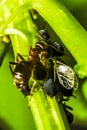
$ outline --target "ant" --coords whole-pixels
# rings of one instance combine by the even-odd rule
[[[34,88],[33,86],[31,90],[28,84],[30,78],[31,78],[33,72],[34,79],[37,80],[42,80],[46,77],[46,73],[44,65],[40,62],[40,59],[39,55],[41,51],[41,48],[39,47],[34,48],[30,47],[28,60],[26,61],[23,57],[23,56],[18,53],[17,54],[16,61],[14,62],[9,62],[9,67],[12,75],[14,79],[14,82],[19,90],[26,96],[28,96],[31,92],[32,94],[32,89]],[[11,65],[14,65],[14,71],[11,66]]]

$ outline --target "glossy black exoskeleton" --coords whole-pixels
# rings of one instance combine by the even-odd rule
[[[47,42],[50,37],[50,36],[46,30],[39,30],[39,32],[38,33],[40,38],[45,42]]]
[[[39,34],[41,40],[37,43],[41,45],[42,45],[45,50],[46,51],[50,53],[47,53],[47,57],[54,57],[61,56],[65,55],[64,49],[61,44],[60,44],[56,42],[50,42],[49,37],[50,39],[50,37],[46,30],[40,30],[38,34]]]
[[[72,109],[72,108],[66,105],[64,104],[66,103],[62,103],[64,99],[63,98],[63,96],[59,87],[58,84],[54,83],[55,82],[51,79],[48,79],[44,84],[44,90],[47,95],[52,98],[58,94],[58,96],[62,96],[62,97],[58,97],[62,99],[57,99],[58,102],[61,102],[66,116],[69,123],[70,125],[72,123],[73,119],[73,114],[69,111],[74,109]],[[66,100],[66,99],[65,98],[65,100]]]
[[[54,98],[52,97],[56,96],[56,93],[57,95],[60,91],[58,85],[55,83],[54,82],[50,77],[46,82],[45,80],[44,87],[45,88],[43,88],[45,92],[49,97]]]
[[[63,95],[66,96],[72,96],[73,90],[76,90],[78,87],[78,81],[75,73],[73,69],[69,66],[57,60],[55,60],[54,63],[54,67],[55,79],[54,77],[55,83],[56,81],[59,86]]]
[[[53,60],[54,64],[54,79],[49,78],[49,80],[48,78],[44,84],[44,89],[45,93],[51,97],[51,99],[54,95],[55,96],[60,92],[63,94],[61,95],[68,97],[73,96],[73,90],[77,89],[78,87],[78,83],[76,75],[72,68],[57,60]]]

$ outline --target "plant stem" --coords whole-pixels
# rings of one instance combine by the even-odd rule
[[[35,122],[38,130],[49,130],[47,129],[54,130],[52,129],[57,130],[57,129],[60,130],[69,130],[70,128],[66,118],[65,115],[64,111],[62,109],[62,112],[59,110],[63,108],[62,107],[61,104],[58,104],[55,99],[56,98],[51,99],[50,97],[44,97],[43,93],[40,89],[39,92],[34,94],[34,96],[32,96],[30,104],[31,109],[34,116]]]

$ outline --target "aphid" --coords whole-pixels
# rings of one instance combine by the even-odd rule
[[[44,86],[44,90],[46,94],[52,98],[54,96],[55,96],[61,92],[63,96],[64,96],[68,97],[73,96],[73,90],[76,90],[78,87],[78,81],[75,73],[72,68],[57,60],[53,60],[54,64],[54,76],[53,80],[52,78],[49,78],[45,81]]]
[[[47,31],[42,29],[43,30],[39,30],[38,35],[38,36],[42,41],[47,42],[48,39],[49,41],[50,36]]]
[[[68,110],[74,110],[72,108],[66,105],[64,105],[66,104],[61,102],[66,101],[66,99],[64,99],[60,89],[58,85],[58,84],[55,83],[52,79],[48,79],[44,84],[44,90],[47,95],[51,98],[53,98],[53,97],[58,95],[59,97],[56,98],[58,102],[60,102],[62,105],[66,116],[69,123],[71,124],[73,120],[73,114]],[[59,99],[58,100],[58,98],[59,98]]]
[[[59,86],[63,95],[66,96],[72,96],[73,90],[76,90],[78,87],[78,81],[75,73],[73,69],[69,66],[57,60],[55,60],[54,63],[54,77],[55,75],[54,80]]]
[[[50,78],[46,81],[45,80],[44,87],[45,88],[43,88],[46,94],[52,98],[54,95],[55,97],[58,92],[59,94],[59,87],[57,87],[53,80]]]
[[[40,42],[39,40],[38,44],[41,44],[45,50],[45,51],[49,52],[47,53],[47,57],[54,57],[61,56],[65,55],[64,49],[61,44],[60,44],[56,42],[52,42],[48,39],[50,39],[50,37],[46,30],[40,30],[38,34],[39,34],[38,37],[40,38]]]

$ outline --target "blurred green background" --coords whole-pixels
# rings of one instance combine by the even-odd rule
[[[83,78],[85,79],[79,79],[79,87],[75,94],[78,97],[75,99],[70,99],[72,100],[68,103],[72,106],[73,106],[74,110],[73,109],[74,115],[74,120],[75,118],[72,128],[74,130],[86,130],[87,128],[87,78]],[[87,12],[86,14],[87,10],[87,1],[85,0],[79,0],[73,1],[75,0],[70,0],[64,1],[66,0],[61,0],[68,9],[79,22],[85,29],[86,31],[87,29]]]

